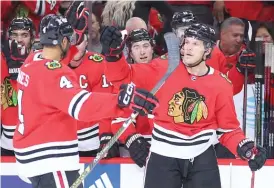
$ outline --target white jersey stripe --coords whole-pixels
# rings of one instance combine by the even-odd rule
[[[78,98],[82,96],[84,94],[89,92],[85,90],[82,90],[74,96],[71,101],[69,105],[68,112],[72,117],[74,117],[73,112],[75,103],[77,102]]]
[[[60,182],[58,174],[58,172],[52,172],[54,179],[56,187],[57,188],[62,188]]]
[[[79,113],[84,102],[88,99],[91,94],[92,93],[89,93],[84,96],[83,97],[77,104],[74,114],[75,119],[79,120]]]

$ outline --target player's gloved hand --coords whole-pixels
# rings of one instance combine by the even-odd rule
[[[105,55],[107,61],[110,62],[114,62],[118,60],[122,57],[122,53],[125,45],[125,40],[122,39],[122,34],[119,30],[119,29],[113,26],[106,26],[101,33],[100,41],[102,45],[102,54]]]
[[[75,40],[76,45],[81,43],[83,39],[85,32],[87,31],[88,25],[89,10],[84,6],[84,1],[74,1],[70,6],[66,13],[66,17],[68,21],[72,26],[75,32],[76,36],[76,42]]]
[[[12,80],[16,80],[18,75],[18,71],[27,57],[29,53],[29,51],[26,47],[22,45],[17,43],[17,41],[13,40],[7,40],[3,46],[4,46],[3,52],[5,56],[8,67],[9,70],[8,70],[10,77]]]
[[[239,56],[238,62],[236,66],[237,66],[238,71],[244,74],[245,69],[249,70],[248,71],[248,73],[254,73],[254,69],[256,68],[256,64],[255,59],[256,55],[252,50],[248,49],[244,50],[243,50]]]
[[[142,135],[138,134],[133,134],[126,139],[125,145],[129,152],[131,157],[136,164],[141,168],[146,165],[146,161],[147,157],[148,157],[150,144],[148,143]]]
[[[18,43],[17,41],[13,40],[9,40],[10,54],[10,58],[15,61],[17,61],[24,62],[27,57],[29,53],[29,51],[25,46]]]
[[[105,158],[109,158],[120,157],[119,147],[119,143],[117,142],[109,149],[108,153],[103,157]],[[111,133],[102,133],[104,134],[100,135],[100,145],[99,152],[101,151],[104,146],[108,143],[113,136],[113,134]]]
[[[120,108],[124,108],[127,107],[137,112],[141,115],[144,116],[148,114],[152,114],[153,110],[158,106],[158,100],[154,95],[147,91],[143,89],[136,88],[134,84],[130,83],[132,84],[121,84],[120,89],[118,97],[118,104]]]
[[[254,146],[254,141],[248,139],[244,139],[244,140],[240,142],[237,148],[237,152],[240,157],[244,160],[248,160],[249,168],[250,166],[251,171],[255,171],[260,169],[261,168],[262,168],[266,161],[267,157],[267,153],[266,149],[260,146]]]

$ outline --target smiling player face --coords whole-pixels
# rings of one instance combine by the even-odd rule
[[[141,41],[133,43],[132,47],[131,48],[131,54],[130,54],[135,63],[148,63],[152,60],[153,54],[153,50],[152,46],[148,40],[146,41]]]

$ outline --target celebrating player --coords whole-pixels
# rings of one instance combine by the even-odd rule
[[[87,14],[84,8],[81,13],[74,17],[74,29],[63,16],[48,15],[42,19],[40,26],[40,41],[43,48],[41,53],[35,53],[32,59],[28,59],[20,69],[18,77],[18,94],[19,124],[16,128],[13,141],[15,154],[18,165],[19,174],[30,179],[33,187],[40,188],[70,186],[78,178],[79,163],[77,129],[77,125],[75,119],[82,121],[98,121],[105,118],[112,118],[122,115],[124,111],[123,108],[128,107],[138,111],[142,114],[147,111],[151,112],[157,104],[157,99],[147,91],[138,89],[131,85],[126,85],[121,90],[118,95],[89,92],[80,88],[76,75],[69,67],[62,63],[62,60],[68,53],[74,30],[79,32],[77,32],[77,41],[82,41],[83,34],[79,30],[85,32],[85,28],[77,28],[81,26],[87,26]]]
[[[152,60],[153,56],[153,48],[155,44],[154,40],[152,38],[149,34],[147,30],[143,29],[136,29],[131,32],[127,40],[127,47],[129,51],[129,55],[128,60],[129,63],[148,63]]]
[[[219,171],[216,156],[213,146],[217,137],[217,132],[221,132],[222,134],[219,140],[236,155],[244,159],[249,161],[250,168],[254,171],[260,169],[264,164],[266,160],[266,153],[265,149],[259,146],[255,147],[254,142],[246,138],[240,128],[236,117],[231,83],[226,76],[206,65],[205,60],[209,57],[215,42],[215,31],[209,26],[202,24],[192,24],[185,32],[183,44],[183,60],[158,91],[156,95],[159,99],[160,103],[160,107],[155,110],[154,126],[150,151],[151,151],[146,167],[145,188],[181,188],[183,183],[183,187],[208,188],[221,188]],[[106,74],[109,80],[114,84],[116,80],[131,80],[137,85],[150,89],[163,76],[168,64],[166,58],[158,58],[153,60],[148,64],[127,65],[121,51],[124,44],[121,39],[121,33],[114,27],[107,27],[102,34],[101,41],[103,45],[103,51],[107,54],[106,59],[109,63],[106,64]]]
[[[16,88],[17,81],[16,81],[18,74],[19,69],[30,52],[33,41],[35,35],[35,31],[32,20],[26,17],[19,17],[12,20],[8,29],[8,40],[6,40],[2,47],[1,64],[1,121],[3,130],[1,138],[1,155],[14,155],[13,151],[13,147],[12,140],[17,122],[18,118],[17,99],[17,86]]]

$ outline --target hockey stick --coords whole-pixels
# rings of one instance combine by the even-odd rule
[[[256,47],[255,51],[256,55],[256,59],[255,78],[255,90],[253,90],[255,99],[255,108],[256,106],[255,113],[255,118],[254,137],[254,147],[256,148],[256,145],[261,145],[262,141],[262,93],[262,87],[264,80],[263,75],[263,71],[262,56],[263,48],[262,50],[263,40],[260,38],[255,38],[256,43]],[[252,171],[251,184],[251,188],[254,188],[255,182],[255,171]],[[254,157],[254,156],[257,151],[254,151],[257,149],[254,150],[253,159]]]
[[[243,106],[243,129],[245,136],[246,134],[246,124],[247,108],[247,88],[248,76],[248,72],[247,68],[245,68],[244,73],[244,91]]]
[[[273,100],[274,102],[274,93],[271,92],[274,86],[272,85],[274,80],[274,46],[272,42],[272,48],[270,52],[271,56],[270,67],[271,65],[270,82],[270,116],[269,133],[269,158],[272,159],[274,158],[274,107],[272,103]]]
[[[264,111],[264,115],[265,113],[264,122],[264,141],[263,146],[267,149],[268,153],[268,156],[270,156],[270,145],[271,143],[269,142],[270,130],[270,104],[271,106],[270,99],[270,85],[271,67],[271,57],[272,43],[266,43],[265,46],[265,92]]]
[[[262,139],[262,96],[262,87],[264,83],[263,64],[262,57],[263,59],[262,53],[263,55],[263,49],[262,47],[263,43],[262,38],[256,38],[256,47],[255,51],[256,55],[256,59],[255,78],[255,100],[256,108],[255,127],[255,134],[256,144],[261,145],[262,145],[263,140]]]
[[[164,36],[167,45],[168,53],[168,67],[167,71],[163,77],[161,79],[155,86],[151,91],[151,93],[155,94],[160,88],[171,74],[176,69],[180,62],[179,41],[179,40],[174,33],[166,33]],[[82,183],[85,178],[94,168],[105,155],[112,146],[119,138],[128,127],[135,119],[138,115],[138,113],[134,112],[133,112],[129,118],[124,122],[122,126],[117,132],[105,146],[97,155],[93,161],[86,167],[84,171],[73,184],[70,188],[76,188]]]

